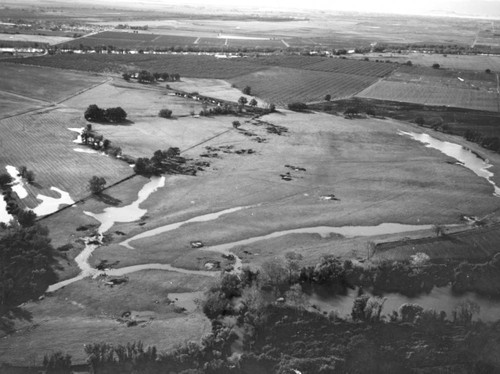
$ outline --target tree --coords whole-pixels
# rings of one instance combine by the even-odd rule
[[[65,355],[59,351],[49,355],[45,355],[43,361],[43,366],[45,370],[45,373],[50,374],[70,374],[74,371],[71,370],[71,356],[67,354]]]
[[[106,109],[104,115],[106,120],[110,122],[121,122],[125,121],[127,117],[127,113],[120,107],[116,107],[114,108],[110,108]]]
[[[486,69],[485,71],[487,74],[491,74],[491,70],[490,69]]]
[[[24,177],[27,181],[27,182],[31,184],[34,183],[35,179],[35,173],[31,170],[27,170]]]
[[[325,95],[324,100],[326,101],[330,101],[331,100],[331,96],[332,95],[329,94]]]
[[[166,118],[171,118],[172,114],[172,110],[166,109],[161,109],[158,114],[159,117]]]
[[[304,307],[307,303],[307,299],[303,292],[302,287],[300,284],[295,284],[290,287],[290,288],[285,294],[285,299],[288,304],[297,308],[304,308]]]
[[[19,224],[23,227],[29,227],[34,225],[36,221],[37,216],[33,211],[29,210],[20,210],[17,215],[17,219]]]
[[[154,81],[154,76],[149,72],[145,70],[143,70],[138,73],[138,77],[137,78],[139,83],[146,83],[144,82],[150,83]]]
[[[286,265],[288,272],[288,280],[290,284],[292,284],[294,280],[294,279],[298,274],[300,270],[300,263],[303,258],[302,255],[291,251],[286,253],[285,252],[285,257]]]
[[[415,119],[415,123],[421,126],[425,124],[425,119],[423,117],[419,116]]]
[[[422,313],[424,309],[419,305],[410,303],[406,303],[401,305],[399,309],[399,313],[401,316],[402,321],[405,322],[414,323],[417,317],[419,317]]]
[[[131,76],[130,74],[125,72],[125,73],[122,74],[123,79],[127,81],[130,81]]]
[[[238,104],[241,106],[245,106],[243,105],[247,104],[248,101],[246,97],[242,96],[238,99]]]
[[[13,178],[7,173],[3,173],[1,174],[0,175],[0,188],[3,190],[10,188],[10,184],[13,182]]]
[[[455,308],[453,312],[454,320],[455,322],[460,323],[466,325],[470,324],[474,315],[479,314],[480,310],[480,306],[476,303],[472,301],[467,299],[459,303]]]
[[[440,64],[436,63],[435,62],[432,66],[432,68],[437,69],[441,68],[440,67]]]
[[[89,121],[98,122],[104,121],[105,119],[105,113],[104,109],[99,108],[96,104],[92,104],[87,108],[84,114],[84,118]]]
[[[295,102],[288,104],[288,108],[293,111],[302,112],[306,110],[307,110],[307,106],[305,103],[299,102]]]
[[[274,103],[270,103],[269,106],[270,113],[271,112],[275,112],[276,110],[276,105]]]
[[[264,285],[270,287],[274,292],[275,296],[279,295],[281,290],[287,283],[288,277],[288,273],[281,260],[275,258],[265,261],[262,265],[262,271],[260,274],[260,279]]]
[[[257,106],[258,103],[257,102],[255,98],[252,98],[249,103],[249,105],[253,107]]]
[[[106,180],[102,177],[93,176],[89,181],[89,184],[88,189],[90,190],[92,194],[96,194],[96,195],[100,194],[103,190],[106,184]]]
[[[240,286],[241,282],[238,276],[234,274],[224,274],[220,282],[220,289],[227,299],[229,299],[236,296],[240,296],[241,294]]]
[[[247,95],[251,95],[251,88],[250,86],[246,86],[243,90],[242,92]]]
[[[56,282],[57,278],[52,268],[55,261],[53,257],[54,249],[51,245],[48,230],[39,223],[28,227],[15,226],[3,232],[0,239],[0,316],[5,314],[11,307],[16,306],[27,300],[35,298],[44,293],[48,286]]]
[[[232,124],[233,128],[238,129],[241,125],[241,123],[240,122],[235,120],[235,121],[232,122]]]
[[[204,313],[208,318],[212,320],[217,318],[221,315],[225,314],[230,308],[230,304],[229,301],[222,292],[218,291],[212,292],[214,291],[209,291],[206,295],[205,299],[202,303],[202,309]]]

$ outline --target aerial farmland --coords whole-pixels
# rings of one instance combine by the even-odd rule
[[[119,4],[51,5],[29,4],[0,6],[0,39],[15,43],[2,49],[0,61],[0,266],[0,372],[10,373],[318,373],[486,373],[499,371],[497,343],[500,287],[498,246],[500,238],[500,101],[496,19],[408,16],[338,13],[279,11],[246,14],[238,9],[192,11],[192,7],[146,4],[140,11]]]

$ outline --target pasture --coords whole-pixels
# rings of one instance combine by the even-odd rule
[[[498,94],[494,92],[429,84],[424,84],[405,82],[399,82],[383,80],[372,85],[356,95],[356,97],[363,98],[382,100],[405,102],[429,105],[434,106],[445,106],[495,112],[499,112],[499,101]]]
[[[229,81],[241,89],[248,85],[252,87],[252,93],[267,101],[283,106],[291,102],[297,101],[308,102],[320,101],[324,99],[325,95],[330,94],[333,99],[345,98],[354,95],[368,87],[376,81],[376,77],[353,75],[338,73],[331,73],[316,71],[274,67],[269,69],[229,79]]]

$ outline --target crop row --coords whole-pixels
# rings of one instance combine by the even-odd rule
[[[251,86],[253,93],[269,102],[273,102],[277,104],[284,105],[294,101],[310,102],[323,100],[326,94],[330,94],[332,99],[345,98],[349,97],[364,89],[376,81],[374,77],[352,75],[337,73],[331,73],[303,70],[284,68],[272,68],[272,69],[243,76],[230,80],[238,87]]]
[[[16,166],[25,165],[36,174],[35,180],[40,186],[39,192],[46,194],[51,194],[50,187],[54,186],[68,192],[74,200],[88,195],[86,188],[88,181],[92,175],[98,174],[104,177],[111,184],[131,174],[130,166],[121,161],[97,154],[78,153],[73,150],[77,145],[72,142],[76,134],[68,130],[67,127],[77,127],[85,123],[75,124],[73,120],[65,120],[63,113],[47,114],[24,115],[0,121],[0,130],[2,134],[2,152],[0,156],[0,168],[10,165]]]
[[[446,106],[471,109],[498,112],[499,110],[499,103],[497,94],[482,90],[464,89],[451,87],[413,83],[386,81],[379,81],[358,94],[357,97],[392,101],[396,101],[439,106]]]
[[[200,78],[216,78],[223,79],[237,76],[263,69],[262,66],[256,65],[243,59],[218,59],[212,56],[186,55],[169,55],[137,54],[133,55],[129,54],[114,55],[106,54],[83,54],[79,55],[71,54],[57,54],[59,55],[46,56],[39,58],[28,58],[22,59],[23,64],[30,64],[48,66],[58,68],[98,72],[110,72],[121,73],[125,71],[141,70],[144,69],[153,72],[168,72],[178,73],[182,76],[186,76]]]

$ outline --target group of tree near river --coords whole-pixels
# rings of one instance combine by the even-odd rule
[[[160,352],[154,347],[146,347],[140,342],[118,345],[95,342],[85,345],[89,370],[93,373],[122,374],[132,373],[235,374],[287,374],[291,373],[316,374],[378,373],[382,374],[419,373],[497,373],[500,367],[496,353],[500,346],[500,323],[488,324],[472,320],[478,309],[472,302],[458,304],[452,320],[447,319],[444,313],[424,309],[416,304],[405,304],[388,316],[380,315],[383,299],[360,294],[354,301],[350,317],[341,317],[334,313],[323,313],[308,306],[306,295],[299,283],[289,284],[298,274],[297,263],[299,256],[291,254],[279,265],[287,271],[281,274],[289,286],[276,288],[275,279],[276,263],[265,263],[261,271],[255,272],[245,268],[240,276],[225,274],[208,290],[202,303],[203,310],[212,323],[212,331],[198,343],[191,342],[183,344],[168,352]],[[70,373],[71,357],[55,352],[44,359],[46,373]]]

